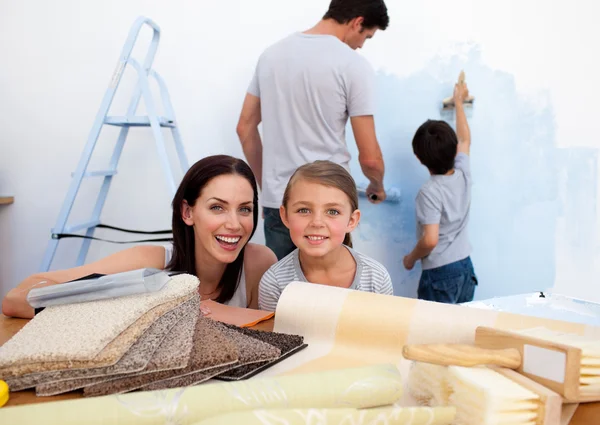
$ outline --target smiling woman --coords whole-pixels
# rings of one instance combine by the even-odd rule
[[[258,220],[258,194],[256,180],[249,166],[242,160],[224,155],[217,155],[204,158],[193,165],[184,177],[173,200],[173,246],[138,246],[119,252],[93,263],[70,269],[48,272],[30,276],[7,294],[2,303],[2,313],[8,316],[32,318],[35,310],[25,300],[30,289],[70,281],[95,273],[108,274],[143,268],[167,269],[196,275],[200,281],[199,291],[203,300],[212,299],[218,302],[239,307],[258,308],[258,286],[263,273],[277,261],[274,253],[265,246],[248,243],[256,228]]]

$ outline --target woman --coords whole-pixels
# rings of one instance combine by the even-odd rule
[[[173,245],[165,247],[148,245],[138,246],[119,252],[93,263],[70,269],[36,274],[27,278],[7,294],[2,303],[2,313],[8,316],[30,318],[34,316],[34,311],[25,298],[30,289],[70,281],[93,273],[108,274],[143,268],[151,268],[181,271],[197,276],[200,281],[199,289],[202,300],[211,299],[217,302],[240,307],[258,308],[258,286],[263,273],[277,260],[273,252],[265,246],[248,243],[256,230],[258,219],[258,194],[256,180],[249,166],[242,160],[224,155],[217,155],[202,159],[192,166],[185,175],[173,200]]]

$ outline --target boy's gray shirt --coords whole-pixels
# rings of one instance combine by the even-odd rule
[[[464,259],[470,255],[471,247],[468,235],[468,226],[471,198],[471,174],[469,156],[460,152],[455,158],[454,173],[450,175],[432,175],[428,181],[421,188],[416,198],[417,239],[419,240],[422,236],[423,225],[432,224],[439,224],[439,234],[438,243],[431,253],[422,259],[422,270],[430,269],[446,265]]]
[[[353,116],[374,115],[375,109],[374,95],[374,72],[369,62],[336,37],[331,35],[312,35],[301,33],[294,33],[264,50],[259,59],[247,92],[260,98],[261,106],[263,152],[261,205],[272,208],[280,208],[284,191],[290,177],[299,166],[318,160],[328,160],[341,165],[349,171],[350,154],[346,145],[345,132],[348,118]]]

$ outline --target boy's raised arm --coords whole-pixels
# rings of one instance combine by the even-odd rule
[[[460,82],[455,85],[454,95],[454,99],[456,114],[456,129],[458,141],[458,153],[464,153],[469,155],[470,151],[471,138],[469,126],[466,117],[464,109],[464,101],[469,95],[468,88],[466,83]]]

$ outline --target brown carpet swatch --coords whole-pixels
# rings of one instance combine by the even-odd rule
[[[51,396],[71,391],[124,374],[140,371],[147,367],[148,363],[163,341],[167,344],[180,346],[180,367],[185,367],[189,358],[192,346],[192,340],[195,324],[199,314],[199,295],[158,319],[155,323],[144,335],[123,357],[116,365],[100,369],[84,369],[78,378],[65,380],[63,375],[62,379],[36,386],[36,396]],[[75,376],[72,372],[69,376]]]
[[[203,371],[194,373],[165,380],[157,381],[140,388],[140,390],[146,391],[150,391],[183,387],[197,385],[217,376],[222,373],[225,372],[233,367],[233,365],[228,365],[208,369]]]
[[[303,336],[255,330],[246,328],[242,328],[232,325],[224,325],[231,329],[269,344],[279,349],[281,353],[280,357],[274,360],[255,363],[232,368],[217,376],[218,379],[231,380],[236,380],[245,379],[275,364],[285,358],[306,347]]]
[[[160,305],[197,291],[199,279],[190,275],[179,275],[172,278],[162,290],[156,292],[81,303],[70,304],[48,307],[32,319],[15,335],[0,348],[0,368],[13,368],[19,365],[44,362],[75,361],[91,361],[112,341],[148,311]]]
[[[242,333],[235,330],[235,326],[231,327],[220,322],[212,321],[211,326],[219,331],[235,345],[239,353],[238,362],[234,364],[220,367],[211,367],[198,370],[191,374],[181,375],[168,379],[156,380],[139,388],[143,390],[153,390],[173,388],[189,386],[198,384],[223,373],[239,365],[247,365],[261,362],[265,360],[272,360],[278,358],[281,352],[278,348]]]
[[[165,351],[158,349],[145,370],[140,372],[117,379],[85,387],[83,396],[95,396],[128,392],[145,386],[151,383],[186,375],[213,367],[236,363],[239,356],[239,352],[234,344],[217,329],[216,322],[200,316],[196,323],[193,339],[193,346],[187,366],[183,368],[167,370],[163,363],[160,369],[152,365],[167,362],[168,367],[172,358],[177,354],[177,350],[172,347],[165,347]]]

